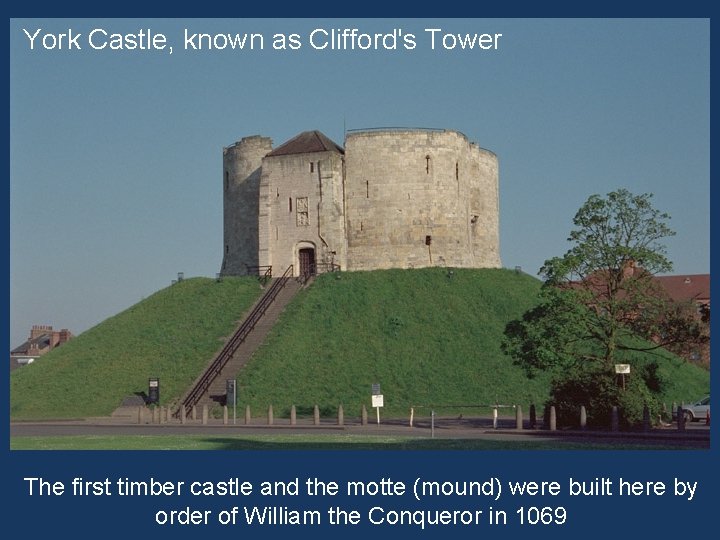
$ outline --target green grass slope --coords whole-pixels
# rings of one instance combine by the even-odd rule
[[[507,270],[473,270],[432,268],[419,270],[393,270],[322,275],[288,307],[266,342],[239,378],[239,401],[262,413],[271,402],[277,414],[287,413],[292,403],[298,407],[298,413],[309,410],[316,403],[328,413],[342,403],[347,414],[356,415],[364,402],[369,407],[372,383],[380,383],[385,400],[384,414],[406,416],[411,406],[416,407],[416,414],[429,415],[432,407],[439,413],[487,414],[489,409],[465,409],[457,406],[543,402],[547,394],[547,378],[528,379],[499,349],[505,323],[519,316],[533,304],[540,282],[525,274]]]
[[[147,392],[149,377],[160,377],[161,402],[166,403],[181,396],[223,344],[223,338],[231,334],[238,322],[262,291],[256,278],[226,278],[220,282],[205,278],[194,278],[182,281],[157,293],[87,331],[28,366],[13,371],[10,376],[11,398],[11,418],[15,420],[30,419],[65,418],[109,415],[121,402],[123,398],[137,392]]]
[[[395,270],[321,275],[311,287],[301,292],[287,309],[268,338],[239,377],[239,406],[250,405],[254,415],[262,415],[271,403],[276,414],[287,415],[293,403],[300,413],[308,414],[316,403],[324,414],[333,415],[339,403],[343,404],[346,415],[357,415],[363,403],[369,408],[372,383],[380,383],[385,400],[384,416],[407,417],[412,405],[417,415],[428,416],[433,408],[439,414],[490,414],[489,408],[466,408],[459,405],[522,404],[526,413],[531,402],[541,407],[548,395],[550,378],[546,373],[530,379],[499,349],[506,323],[520,315],[535,303],[540,281],[528,275],[500,269],[475,270],[430,268],[418,270]],[[668,403],[694,399],[709,391],[709,372],[664,352],[654,355],[642,355],[633,361],[643,362],[656,359],[665,382],[664,395]],[[512,410],[499,411],[512,415]]]
[[[506,322],[519,316],[534,304],[541,282],[525,274],[496,269],[434,269],[331,273],[319,276],[309,288],[300,291],[239,377],[239,410],[250,404],[254,416],[263,416],[271,403],[276,415],[288,416],[291,405],[296,405],[299,415],[310,414],[316,403],[326,417],[334,414],[340,403],[348,416],[357,416],[363,403],[370,409],[371,384],[380,382],[385,399],[383,416],[406,417],[413,405],[418,416],[428,416],[433,408],[439,414],[489,415],[491,409],[462,407],[494,404],[542,405],[548,396],[549,376],[543,375],[530,379],[501,352],[500,346]],[[163,405],[181,396],[210,360],[261,291],[255,278],[234,278],[218,283],[210,279],[190,279],[169,287],[81,335],[34,363],[11,373],[11,415],[13,419],[65,418],[108,415],[126,395],[146,391],[148,377],[160,377]],[[709,391],[709,372],[664,353],[651,357],[659,360],[667,403],[694,400]]]

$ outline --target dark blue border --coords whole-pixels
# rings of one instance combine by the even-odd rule
[[[4,531],[30,538],[59,535],[112,538],[193,538],[216,533],[245,538],[301,536],[311,538],[392,538],[401,537],[504,538],[677,538],[702,537],[715,529],[716,493],[719,488],[717,449],[699,451],[413,452],[304,451],[220,452],[9,452],[9,433],[4,426],[6,446],[2,467]],[[619,496],[502,498],[495,502],[485,497],[457,499],[451,497],[429,500],[428,507],[438,509],[475,508],[505,510],[512,521],[516,506],[566,507],[569,519],[563,526],[498,526],[417,528],[409,526],[282,527],[210,526],[161,527],[152,523],[155,510],[193,508],[217,511],[235,506],[270,505],[323,510],[333,505],[358,510],[363,516],[372,506],[414,508],[412,501],[397,498],[287,497],[281,500],[252,497],[87,498],[28,496],[26,477],[42,477],[69,483],[74,476],[92,479],[127,477],[137,480],[153,477],[165,481],[222,480],[235,477],[255,483],[313,477],[328,481],[392,479],[410,484],[418,477],[444,481],[483,480],[497,476],[503,483],[511,480],[560,481],[564,491],[569,477],[591,481],[600,478],[666,482],[671,493],[675,478],[699,482],[693,502],[672,495],[640,497]],[[228,3],[163,6],[156,2],[126,2],[121,5],[96,5],[19,3],[9,8],[9,16],[93,17],[124,16],[163,17],[209,16],[242,17],[273,16],[354,17],[358,16],[395,17],[712,17],[710,3],[653,4],[649,11],[646,3],[610,2],[594,5],[564,1],[547,3],[507,4],[479,2],[461,6],[445,3],[441,8],[383,2],[349,6],[335,2],[259,7]],[[3,343],[9,351],[9,324],[2,331]],[[9,307],[9,290],[2,292],[5,305]],[[711,220],[713,234],[718,222],[713,213]],[[8,189],[4,190],[6,209],[10,203]],[[711,58],[719,57],[713,42]],[[9,211],[5,237],[9,240]],[[9,172],[9,145],[5,167]],[[8,417],[7,398],[2,408]],[[9,283],[8,265],[3,271]],[[713,203],[717,190],[710,189]],[[9,112],[4,115],[9,126]]]

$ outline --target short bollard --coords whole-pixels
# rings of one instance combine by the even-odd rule
[[[619,431],[619,413],[618,408],[617,406],[613,406],[611,412],[611,431],[615,432]]]
[[[516,429],[518,430],[522,430],[523,428],[523,414],[521,405],[518,404],[516,407]]]
[[[361,425],[363,426],[367,426],[368,422],[368,417],[367,410],[365,404],[362,405],[361,414]]]
[[[251,413],[250,404],[246,405],[244,419],[245,425],[249,425],[251,422]]]
[[[197,408],[194,404],[191,410],[191,419],[194,421],[198,420],[197,419]]]
[[[587,424],[587,414],[586,409],[584,405],[583,404],[580,408],[580,429],[582,430],[586,430]]]
[[[292,405],[290,411],[290,423],[293,427],[297,424],[296,407],[295,405]]]
[[[493,410],[493,429],[497,429],[498,423],[498,412],[497,407],[494,407]]]
[[[203,404],[202,409],[202,424],[205,425],[208,423],[208,408],[207,404]]]
[[[556,411],[555,406],[550,406],[549,413],[549,430],[551,431],[555,431],[557,430]]]
[[[409,427],[413,428],[414,412],[414,408],[412,407],[411,406],[410,413]]]
[[[274,406],[270,405],[268,406],[267,421],[268,425],[273,425],[274,421],[273,407]]]
[[[320,424],[320,416],[319,409],[318,405],[315,405],[314,408],[313,415],[314,425],[316,425],[316,426]]]
[[[224,405],[223,408],[223,424],[226,425],[228,424],[228,409],[227,405]]]
[[[343,427],[344,423],[344,412],[342,404],[338,406],[338,425]]]
[[[154,424],[158,423],[158,409],[157,407],[153,407],[152,410],[152,423]]]
[[[143,412],[144,408],[145,407],[138,407],[138,417],[137,415],[138,420],[138,424],[143,424],[144,416]]]
[[[530,405],[529,413],[529,417],[530,429],[536,429],[537,423],[536,412],[536,408],[534,404]]]
[[[185,424],[187,420],[186,415],[186,406],[184,405],[182,405],[180,409],[180,418],[181,424]]]

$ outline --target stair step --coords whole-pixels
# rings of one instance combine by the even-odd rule
[[[209,404],[224,400],[226,384],[226,379],[234,379],[255,351],[263,342],[287,305],[302,287],[297,281],[291,278],[286,278],[285,284],[277,293],[255,325],[240,343],[222,368],[207,385],[207,390],[197,397],[196,405]],[[259,307],[266,303],[266,299],[272,292],[273,284],[267,288],[266,292],[255,304],[246,317],[231,336],[226,340],[226,344],[232,342],[245,327],[245,322],[255,317]],[[225,354],[225,345],[222,350],[210,363],[203,374],[196,380],[180,403],[185,403],[190,396],[197,392],[198,385],[207,378],[207,374],[219,357]],[[291,273],[291,267],[285,273]]]

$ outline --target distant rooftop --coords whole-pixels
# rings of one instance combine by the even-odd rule
[[[710,274],[696,274],[692,275],[683,275],[655,276],[655,278],[663,287],[674,300],[686,300],[693,299],[697,301],[709,301],[710,297]]]

